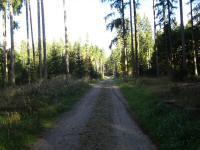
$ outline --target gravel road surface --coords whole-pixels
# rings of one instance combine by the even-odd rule
[[[113,86],[113,80],[107,80],[105,81],[93,86],[93,87],[76,105],[71,111],[62,115],[55,124],[54,128],[47,132],[44,137],[39,139],[35,144],[32,149],[35,150],[156,150],[155,146],[151,143],[150,139],[143,133],[136,123],[129,114],[126,108],[126,101],[117,87]]]

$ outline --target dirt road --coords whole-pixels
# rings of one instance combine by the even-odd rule
[[[50,131],[33,146],[33,150],[154,150],[156,149],[150,141],[146,135],[144,135],[134,120],[133,121],[126,109],[125,105],[126,101],[125,100],[118,89],[112,85],[112,80],[107,80],[102,83],[95,85],[91,91],[87,94],[82,99],[74,108],[71,112],[64,114],[56,124],[54,128]]]

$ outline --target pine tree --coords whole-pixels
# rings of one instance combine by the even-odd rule
[[[190,3],[190,15],[191,19],[190,17],[191,21],[191,25],[192,31],[191,29],[192,42],[192,46],[193,56],[194,66],[194,70],[195,76],[198,76],[198,70],[197,66],[196,53],[195,47],[194,32],[194,28],[193,13],[193,1],[195,0],[190,0],[189,5]]]
[[[67,21],[66,23],[67,20],[66,7],[65,3],[66,5],[66,1],[64,0],[63,1],[64,15],[64,27],[65,39],[65,43],[64,47],[65,51],[65,59],[66,71],[66,75],[70,74],[69,73],[69,63],[68,48],[68,42],[67,27],[67,23],[66,25]]]
[[[47,51],[46,40],[46,36],[45,21],[44,6],[44,0],[41,0],[41,8],[42,22],[42,31],[43,35],[42,33],[43,37],[43,68],[44,78],[47,79],[48,78],[47,69]]]
[[[27,45],[27,53],[28,59],[27,57],[28,60],[27,61],[28,75],[28,81],[30,85],[31,79],[31,75],[30,68],[31,70],[30,63],[30,52],[29,37],[29,7],[28,9],[29,5],[29,0],[27,0],[25,1],[26,5],[26,21],[27,35],[27,40],[26,38]]]
[[[37,21],[38,25],[38,46],[39,60],[39,76],[41,80],[42,78],[42,52],[41,37],[41,16],[40,7],[41,9],[40,4],[40,0],[37,0],[37,14],[38,18],[37,19],[38,23]]]
[[[179,0],[180,9],[179,7],[180,11],[180,23],[181,35],[182,49],[182,56],[183,54],[182,58],[183,57],[182,61],[182,65],[184,72],[187,72],[186,56],[185,39],[184,27],[183,14],[183,9],[182,0]]]

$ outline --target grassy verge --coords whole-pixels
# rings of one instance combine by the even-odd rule
[[[161,80],[157,80],[151,81],[148,79],[144,80],[140,80],[135,81],[131,81],[127,83],[121,81],[117,81],[117,85],[118,84],[123,94],[127,100],[131,110],[135,113],[137,119],[145,131],[152,139],[158,146],[162,150],[195,150],[200,149],[200,121],[199,112],[183,108],[185,107],[177,107],[173,105],[166,103],[165,100],[168,96],[170,90],[174,88],[174,85],[168,81]],[[176,93],[170,96],[170,98],[179,99],[180,102],[180,94]]]
[[[1,92],[0,97],[0,150],[22,150],[29,149],[31,144],[35,142],[37,138],[44,130],[52,127],[55,119],[58,115],[62,113],[70,110],[71,108],[89,88],[88,83],[81,81],[76,81],[66,80],[62,77],[58,77],[51,80],[41,82],[21,87],[11,88]]]

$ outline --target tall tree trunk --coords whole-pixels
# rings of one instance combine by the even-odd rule
[[[28,8],[29,4],[29,0],[26,0],[26,20],[27,34],[27,53],[28,59],[27,57],[28,60],[27,61],[28,75],[28,81],[30,85],[31,80],[30,65],[30,53],[29,38],[29,9]]]
[[[103,62],[101,58],[100,63],[101,70],[100,73],[102,76],[103,78]]]
[[[32,45],[33,55],[33,64],[34,70],[36,65],[35,62],[35,46],[34,42],[33,29],[32,20],[32,16],[31,5],[29,1],[29,8],[30,20],[31,34]]]
[[[186,71],[187,71],[186,56],[185,41],[184,25],[183,18],[183,11],[182,0],[179,0],[180,8],[180,23],[181,35],[182,49],[183,54],[182,52],[183,55],[182,66],[185,72]]]
[[[11,49],[10,48],[11,54],[11,63],[10,78],[10,83],[13,85],[15,85],[15,58],[14,43],[14,29],[13,14],[13,9],[12,0],[9,0],[10,10],[10,31]]]
[[[114,64],[114,77],[117,78],[118,71],[117,68],[117,63],[115,59]]]
[[[137,1],[133,0],[133,5],[134,9],[133,7],[134,11],[134,21],[135,35],[135,63],[136,77],[140,76],[139,75],[139,65],[138,50],[138,46],[139,46],[138,42],[138,38],[137,25],[137,19],[136,6],[136,2]]]
[[[69,74],[69,63],[68,48],[68,42],[67,27],[67,21],[66,6],[66,2],[67,1],[63,0],[63,4],[64,14],[64,27],[65,41],[64,49],[65,51],[65,58],[66,72],[67,77]]]
[[[158,59],[159,57],[158,56],[157,41],[157,37],[156,22],[156,15],[155,4],[155,0],[153,0],[153,11],[154,25],[154,43],[155,41],[154,46],[154,50],[156,54],[156,75],[158,78],[159,74],[159,70]]]
[[[173,68],[173,58],[172,49],[172,45],[171,30],[171,15],[170,2],[171,1],[167,0],[167,4],[168,14],[168,27],[167,25],[168,29],[168,47],[169,45],[168,54],[168,61],[170,65],[169,68],[170,74],[171,72],[171,68]]]
[[[135,58],[134,49],[133,34],[133,20],[132,9],[132,5],[131,0],[129,0],[130,6],[130,21],[131,35],[131,47],[132,59],[131,63],[132,61],[132,77],[134,77],[135,73],[134,75],[135,67]]]
[[[194,66],[194,70],[195,76],[198,76],[198,71],[196,57],[195,43],[194,38],[194,30],[193,15],[193,9],[192,0],[190,0],[190,8],[191,14],[190,12],[191,18],[191,23],[192,29],[191,33],[192,39],[192,44],[193,56]]]
[[[43,0],[41,0],[41,7],[42,21],[42,26],[43,40],[43,58],[44,56],[43,61],[44,65],[43,63],[44,73],[44,78],[47,79],[47,58],[46,43],[46,38],[45,23],[45,19],[44,8],[44,4]]]
[[[37,7],[38,21],[38,45],[39,59],[39,76],[41,80],[42,77],[42,53],[41,38],[41,25],[40,10],[40,0],[37,0]]]
[[[163,9],[162,11],[163,13],[164,29],[162,30],[164,30],[164,34],[165,46],[165,51],[166,65],[167,66],[166,69],[167,69],[166,72],[169,76],[170,74],[170,65],[168,61],[169,61],[169,52],[168,47],[167,32],[167,20],[166,11],[166,7],[164,3],[162,4],[163,6],[162,5]]]
[[[151,66],[150,61],[151,57],[150,59],[151,55],[151,52],[149,48],[147,51],[147,56],[146,60],[147,62],[147,66],[148,70],[149,70]]]
[[[8,74],[7,59],[7,21],[6,17],[7,19],[7,15],[6,11],[7,5],[6,5],[3,11],[3,75],[4,87],[8,82]]]
[[[124,62],[124,68],[125,66],[124,70],[125,68],[124,73],[124,78],[127,79],[128,75],[128,67],[127,52],[127,47],[126,49],[127,45],[126,32],[125,24],[125,20],[124,5],[124,0],[121,1],[122,7],[121,14],[122,12],[121,16],[122,14],[122,22],[123,20],[122,24],[123,36],[122,34],[123,38],[122,36],[123,40],[123,48]]]

